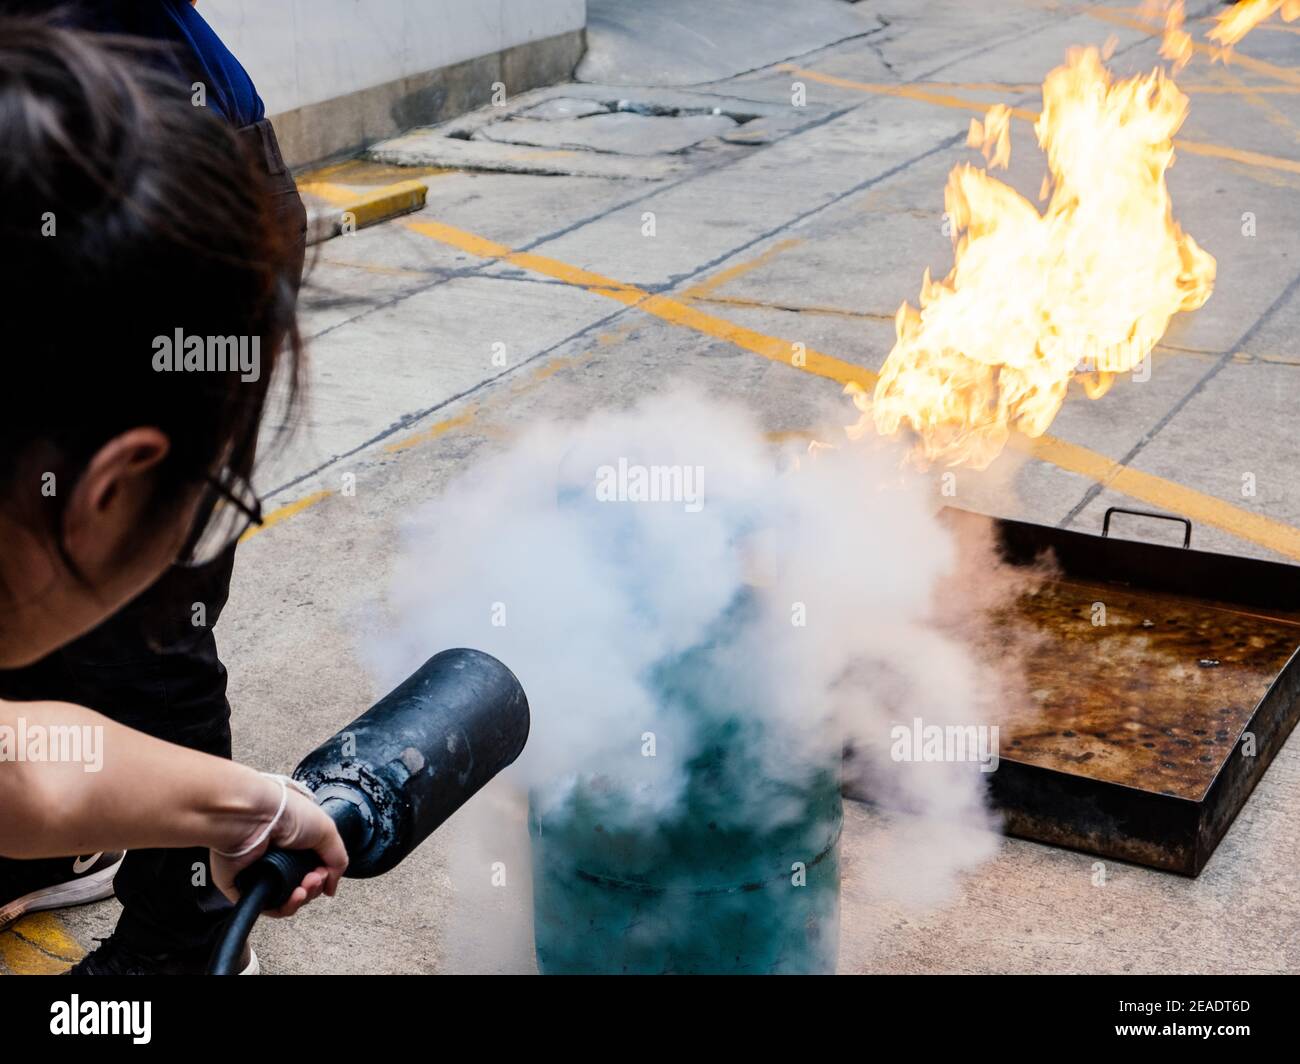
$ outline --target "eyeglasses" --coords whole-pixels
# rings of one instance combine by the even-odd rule
[[[218,559],[253,526],[261,526],[264,522],[261,501],[246,478],[226,468],[219,476],[205,475],[205,495],[196,516],[194,526],[176,562],[179,566],[192,568],[206,565]]]

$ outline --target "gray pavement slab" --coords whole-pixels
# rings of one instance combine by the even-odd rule
[[[1300,370],[1297,366],[1229,361],[1213,378],[1205,382],[1130,463],[1133,468],[1178,482],[1194,480],[1202,490],[1251,513],[1258,513],[1292,527],[1300,527],[1300,480],[1294,473],[1300,455],[1300,429],[1296,422],[1297,398],[1300,394]],[[1194,543],[1203,548],[1284,560],[1277,553],[1239,543],[1225,533],[1212,528],[1197,528]],[[1083,528],[1098,523],[1097,514],[1110,505],[1125,505],[1106,492],[1078,516]]]
[[[278,486],[347,458],[359,448],[386,438],[401,427],[498,376],[504,376],[614,312],[615,306],[580,289],[480,276],[459,278],[410,295],[392,307],[378,310],[354,326],[335,329],[312,341],[314,392],[306,420],[290,444],[259,471],[259,479]],[[334,483],[351,468],[332,471]],[[372,372],[358,371],[369,362]]]
[[[407,221],[434,219],[484,236],[511,247],[524,248],[572,227],[587,224],[621,205],[644,198],[650,189],[614,180],[555,176],[543,178],[509,174],[453,173],[438,179],[435,202]],[[378,262],[386,266],[424,268],[435,263],[458,269],[474,265],[477,260],[461,251],[449,249],[398,226],[390,226],[388,241],[380,247],[361,242],[366,234],[332,242],[322,254],[328,260],[340,255],[350,262]]]
[[[735,120],[724,115],[659,116],[622,112],[556,119],[516,118],[493,123],[474,133],[475,139],[548,148],[557,148],[639,156],[650,156],[678,153],[706,139],[734,132],[739,125]]]
[[[620,226],[613,241],[595,226],[577,230],[545,245],[546,253],[589,269],[646,285],[671,284],[756,242],[784,232],[795,222],[845,197],[866,191],[893,173],[945,149],[944,143],[965,133],[952,134],[950,121],[906,100],[884,99],[873,108],[855,111],[789,136],[772,145],[642,200],[633,209],[611,216],[608,222]],[[646,211],[654,214],[655,236],[640,237]],[[906,110],[916,121],[891,123],[890,117]],[[789,196],[785,181],[798,182],[799,197]]]
[[[1257,329],[1242,343],[1240,353],[1253,358],[1291,365],[1300,364],[1300,351],[1297,344],[1297,338],[1300,334],[1300,292],[1292,292],[1277,307],[1268,319],[1260,323]],[[1286,254],[1285,233],[1278,233],[1279,243],[1285,245],[1279,250]],[[1296,253],[1294,248],[1290,248],[1290,256],[1294,257]]]
[[[843,40],[881,31],[882,25],[870,13],[836,0],[802,0],[795,12],[782,0],[711,0],[706,5],[688,0],[660,0],[652,5],[634,0],[588,0],[589,51],[575,73],[579,81],[634,85],[691,85],[717,81]]]
[[[641,181],[661,180],[682,171],[682,165],[672,158],[631,159],[579,149],[543,148],[476,140],[466,141],[425,130],[417,130],[377,145],[368,151],[367,157],[377,162],[395,165],[448,167],[462,170],[527,174],[543,176],[562,175]]]
[[[1300,195],[1219,167],[1213,159],[1181,155],[1171,175],[1170,186],[1176,210],[1186,230],[1217,259],[1218,267],[1214,293],[1202,309],[1179,320],[1168,336],[1170,343],[1199,350],[1224,352],[1241,343],[1300,273],[1300,261],[1292,234],[1300,224]],[[1246,235],[1247,213],[1254,216],[1255,235]]]
[[[519,116],[543,120],[550,120],[587,117],[591,115],[609,113],[607,107],[599,101],[562,95],[550,98],[522,109],[518,112]]]
[[[743,121],[759,116],[777,114],[788,110],[788,100],[775,103],[753,99],[743,93],[734,93],[728,89],[740,81],[696,89],[676,87],[570,83],[533,90],[507,99],[499,106],[483,108],[432,127],[450,136],[465,138],[489,124],[511,117],[555,119],[619,111],[651,115],[710,113],[716,110]]]
[[[865,0],[854,7],[888,24],[885,31],[864,41],[862,48],[844,48],[825,66],[829,72],[853,78],[853,70],[883,67],[893,81],[914,81],[943,75],[943,80],[1020,81],[1041,82],[1045,57],[1064,57],[1064,43],[1103,43],[1104,35],[1089,34],[1088,39],[1078,39],[1090,31],[1065,32],[1062,25],[1077,26],[1079,9],[1090,5],[1071,4],[1055,9],[1024,3],[1012,5],[967,3],[962,0],[937,0],[921,5],[902,0]]]

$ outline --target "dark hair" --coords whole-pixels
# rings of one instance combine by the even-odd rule
[[[183,485],[197,481],[223,460],[248,461],[277,364],[291,405],[298,393],[301,348],[295,313],[297,250],[274,214],[265,178],[246,155],[233,131],[207,109],[190,105],[188,89],[151,70],[138,43],[71,30],[37,19],[0,16],[0,289],[6,302],[0,321],[0,498],[40,494],[40,474],[29,479],[32,460],[57,477],[58,490],[47,512],[60,528],[63,500],[93,454],[116,435],[135,426],[156,426],[170,438],[172,448],[158,471],[154,507],[164,508]],[[185,337],[237,336],[260,345],[260,376],[248,382],[237,371],[161,372],[154,369],[155,337],[173,337],[179,328]]]

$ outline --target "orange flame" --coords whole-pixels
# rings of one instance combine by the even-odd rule
[[[1183,0],[1145,0],[1139,11],[1139,17],[1147,20],[1163,18],[1165,30],[1159,54],[1172,62],[1175,74],[1191,60],[1195,50],[1195,44],[1190,34],[1184,29],[1185,11]]]
[[[1172,140],[1187,115],[1188,99],[1162,71],[1114,82],[1095,48],[1071,50],[1066,64],[1050,73],[1043,86],[1044,107],[1034,129],[1049,166],[1044,212],[984,170],[961,164],[951,172],[944,200],[955,231],[954,267],[941,282],[924,275],[919,309],[904,302],[896,317],[896,340],[872,396],[853,384],[848,389],[863,416],[848,432],[854,438],[874,428],[891,437],[906,426],[918,435],[918,460],[984,468],[998,456],[1013,430],[1038,437],[1051,425],[1082,362],[1092,373],[1083,381],[1090,396],[1104,395],[1116,374],[1135,368],[1148,356],[1176,313],[1202,306],[1212,292],[1217,263],[1174,221],[1165,175],[1174,158]],[[972,122],[970,143],[983,149],[992,166],[1009,163],[1009,111],[995,106],[982,123]]]
[[[1206,35],[1226,47],[1235,45],[1260,23],[1280,11],[1283,21],[1290,22],[1300,18],[1300,0],[1244,0],[1216,16],[1217,26]]]

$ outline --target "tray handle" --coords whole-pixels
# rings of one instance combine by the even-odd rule
[[[1192,532],[1192,522],[1185,517],[1151,511],[1139,510],[1112,506],[1105,511],[1102,530],[1102,537],[1108,537],[1112,515],[1118,513],[1135,516],[1179,522],[1184,526],[1185,531],[1184,535],[1183,548],[1190,548]]]

